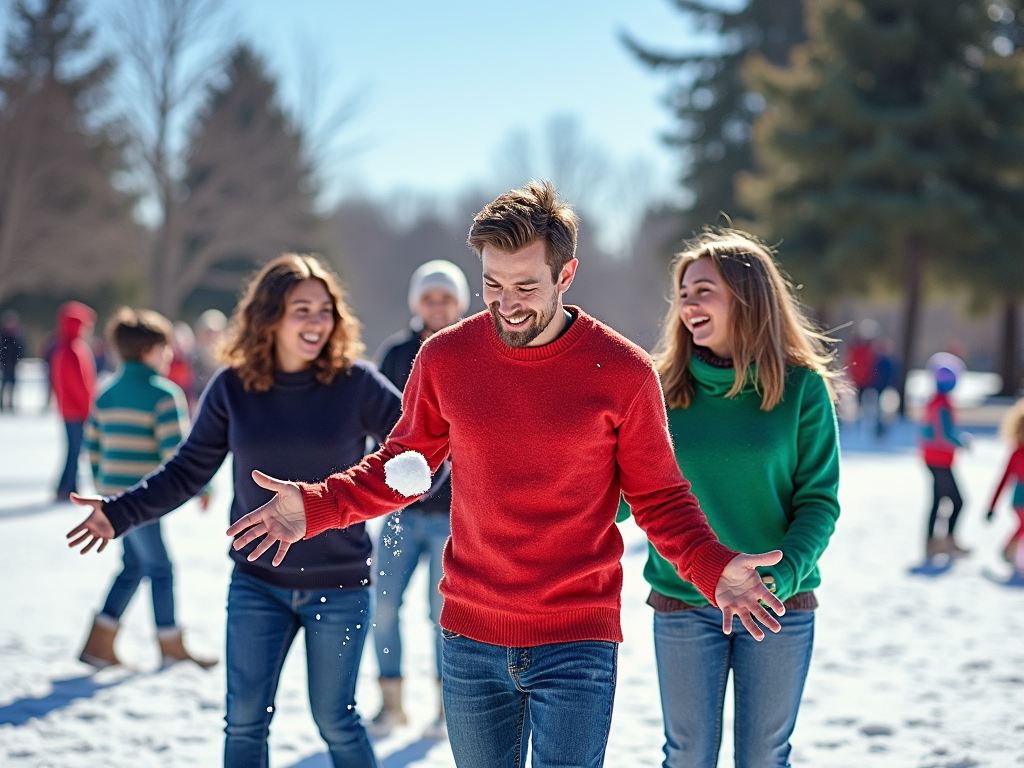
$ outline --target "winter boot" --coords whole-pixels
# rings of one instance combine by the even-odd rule
[[[184,646],[182,631],[176,627],[167,629],[159,629],[157,635],[162,658],[161,667],[166,668],[180,661],[191,661],[204,669],[209,669],[218,663],[218,659],[207,659],[197,658],[191,655]]]
[[[402,677],[392,678],[380,677],[379,681],[381,688],[383,703],[381,710],[367,728],[370,735],[379,738],[389,735],[396,725],[406,725],[408,720],[402,706]]]
[[[78,659],[98,669],[119,665],[120,661],[115,654],[113,644],[120,625],[117,621],[101,614],[96,614],[88,639]]]
[[[442,681],[438,678],[437,685],[439,701],[439,710],[438,718],[427,728],[423,734],[424,738],[441,741],[447,739],[447,732],[442,692]]]
[[[971,550],[964,549],[958,546],[952,535],[948,535],[944,541],[944,551],[952,558],[963,558],[969,556]]]
[[[945,541],[931,536],[926,539],[926,549],[925,556],[927,560],[931,560],[938,555],[946,553]]]

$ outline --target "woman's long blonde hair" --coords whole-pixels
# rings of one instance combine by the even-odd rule
[[[833,395],[833,381],[838,375],[831,367],[836,354],[829,348],[833,340],[816,329],[794,294],[791,284],[779,269],[771,249],[753,236],[737,230],[707,230],[686,245],[686,249],[675,256],[672,268],[673,292],[660,343],[655,353],[655,364],[660,375],[667,405],[672,408],[688,408],[695,390],[690,365],[693,343],[692,335],[680,319],[680,287],[687,268],[698,259],[707,258],[713,263],[731,294],[730,338],[736,380],[726,396],[735,398],[749,380],[762,396],[761,411],[771,411],[783,398],[787,365],[804,367],[820,373]]]
[[[1019,400],[1008,410],[1003,419],[1000,432],[1003,438],[1013,447],[1024,446],[1024,399]]]
[[[275,366],[274,333],[285,313],[287,297],[295,286],[307,279],[319,279],[331,297],[334,328],[318,357],[312,363],[318,382],[329,384],[339,372],[347,372],[364,348],[359,338],[359,323],[346,305],[339,280],[330,268],[314,255],[284,254],[265,265],[249,284],[243,297],[232,314],[226,341],[220,352],[222,361],[237,372],[247,391],[266,392],[272,387]]]

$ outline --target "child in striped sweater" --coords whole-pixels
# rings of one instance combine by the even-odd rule
[[[188,409],[183,390],[165,378],[172,360],[172,326],[168,320],[154,311],[123,308],[117,311],[106,329],[124,364],[118,376],[99,394],[86,425],[84,446],[88,453],[98,493],[113,495],[131,487],[174,455],[188,427]],[[185,648],[174,615],[173,568],[164,545],[159,520],[133,530],[124,536],[123,568],[113,582],[101,611],[96,616],[80,660],[99,668],[120,664],[113,647],[121,616],[144,576],[150,579],[154,615],[163,665],[189,659],[206,668],[217,662],[193,658]]]

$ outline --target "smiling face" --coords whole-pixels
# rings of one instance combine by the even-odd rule
[[[274,345],[277,368],[284,372],[297,372],[308,368],[319,355],[334,329],[334,307],[330,294],[319,279],[307,279],[298,283],[286,297],[284,314],[274,330]]]
[[[692,336],[694,344],[707,348],[718,357],[729,359],[733,357],[730,322],[732,303],[732,294],[711,258],[704,257],[693,261],[683,273],[679,290],[680,303],[679,312],[680,319]]]
[[[536,240],[521,250],[510,253],[486,244],[481,252],[483,271],[483,297],[492,316],[498,337],[510,347],[541,346],[557,339],[566,323],[561,298],[572,282],[578,262],[574,258],[563,266],[557,281],[553,281],[551,269],[545,258],[547,244],[542,240]]]

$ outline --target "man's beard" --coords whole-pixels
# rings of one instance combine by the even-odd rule
[[[551,306],[539,314],[531,311],[523,324],[523,330],[511,331],[507,330],[498,311],[498,302],[493,302],[488,307],[494,323],[496,332],[500,340],[509,347],[518,348],[526,347],[546,329],[555,316],[558,309],[559,294],[555,292]]]

